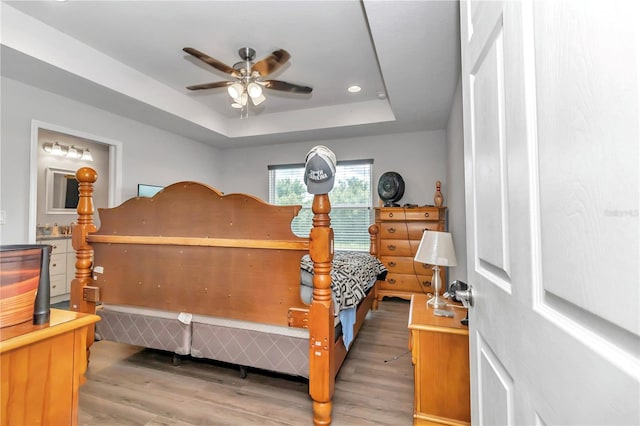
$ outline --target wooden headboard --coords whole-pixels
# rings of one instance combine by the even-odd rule
[[[300,299],[300,258],[309,251],[308,239],[295,236],[291,230],[291,222],[300,210],[301,206],[274,206],[246,194],[222,194],[212,187],[194,182],[180,182],[167,187],[151,198],[133,198],[114,208],[99,209],[101,229],[87,235],[86,240],[94,249],[93,286],[99,288],[99,298],[102,303],[134,306],[282,325],[288,325],[289,308],[308,308]]]

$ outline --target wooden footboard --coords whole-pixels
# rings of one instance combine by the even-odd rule
[[[152,198],[133,198],[114,208],[100,209],[101,226],[99,230],[94,226],[92,192],[98,174],[90,168],[81,168],[76,174],[79,185],[78,223],[73,228],[73,245],[76,252],[76,273],[71,292],[71,310],[95,314],[96,302],[212,316],[282,326],[296,324],[309,328],[309,392],[312,399],[314,424],[330,424],[335,377],[347,354],[341,338],[336,343],[330,273],[333,254],[333,231],[330,226],[330,202],[327,194],[315,195],[313,203],[313,226],[308,239],[295,236],[291,230],[291,223],[301,206],[274,206],[246,194],[222,194],[213,188],[193,182],[181,182],[169,186]],[[300,295],[300,258],[308,252],[314,264],[312,305],[303,304]],[[375,286],[357,311],[354,335],[359,330],[366,314],[376,301]],[[375,233],[371,232],[372,254],[377,253]],[[95,338],[91,331],[87,341],[87,351]]]

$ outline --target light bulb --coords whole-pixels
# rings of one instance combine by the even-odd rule
[[[261,94],[260,96],[256,97],[252,97],[251,99],[254,106],[258,106],[259,105],[266,100],[265,96]]]
[[[228,87],[228,94],[234,99],[235,99],[239,98],[244,91],[244,87],[239,83],[234,83]]]
[[[253,82],[249,83],[247,87],[247,91],[250,97],[253,98],[257,98],[261,96],[262,94],[262,88],[257,83]]]
[[[88,161],[93,161],[93,159],[92,155],[89,150],[85,148],[80,158],[81,160]]]
[[[64,155],[62,148],[56,141],[52,146],[51,153],[54,155],[60,156]]]
[[[77,159],[81,157],[81,154],[79,154],[77,149],[72,145],[67,150],[66,156],[70,158],[72,158]]]

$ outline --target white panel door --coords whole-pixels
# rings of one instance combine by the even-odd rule
[[[470,343],[472,423],[479,425],[585,425],[640,424],[640,371],[639,180],[640,16],[637,2],[568,0],[485,2],[461,1],[461,27],[468,268],[475,303],[470,310]]]

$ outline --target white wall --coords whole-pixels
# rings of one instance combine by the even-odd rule
[[[467,272],[465,202],[464,161],[464,144],[461,85],[459,80],[448,122],[446,136],[447,178],[443,190],[445,197],[445,203],[449,208],[449,231],[451,232],[455,248],[458,266],[449,268],[449,282],[457,279],[468,283],[467,278]]]
[[[399,202],[423,205],[433,203],[436,179],[446,183],[446,140],[444,131],[410,133],[332,140],[321,140],[307,143],[285,144],[223,150],[222,154],[223,162],[223,188],[218,188],[226,192],[242,192],[255,195],[268,201],[267,165],[303,163],[307,152],[314,146],[319,144],[327,146],[335,153],[338,160],[374,159],[373,169],[374,205],[378,206],[377,183],[380,175],[388,171],[399,172],[405,182],[405,195]]]
[[[1,78],[0,180],[0,210],[6,212],[6,223],[0,226],[0,240],[1,244],[28,243],[31,120],[36,120],[122,142],[123,152],[121,199],[125,200],[135,195],[138,183],[166,185],[181,180],[195,180],[215,186],[222,178],[219,150],[195,141],[74,101],[7,78]]]

